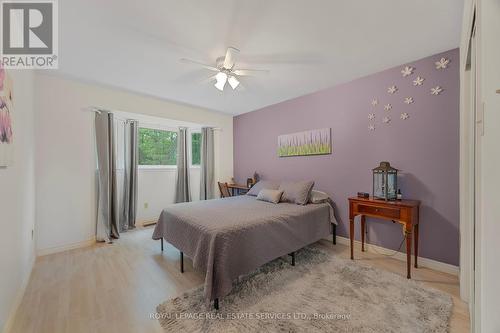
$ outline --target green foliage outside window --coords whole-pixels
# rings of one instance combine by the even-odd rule
[[[145,128],[139,128],[139,165],[176,165],[177,151],[177,132]]]
[[[191,136],[191,141],[192,161],[192,165],[200,165],[201,157],[200,150],[201,152],[201,133],[192,133]]]

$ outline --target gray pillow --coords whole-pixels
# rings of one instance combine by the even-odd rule
[[[314,181],[302,181],[298,182],[282,182],[278,189],[283,191],[283,193],[281,201],[295,203],[300,205],[304,205],[308,202],[311,191],[314,185]]]
[[[268,189],[277,190],[279,187],[279,182],[266,180],[262,180],[258,182],[248,191],[247,195],[256,196],[257,196],[262,189]]]
[[[268,202],[276,204],[279,203],[283,193],[284,192],[279,190],[263,189],[258,194],[256,199],[259,200]]]

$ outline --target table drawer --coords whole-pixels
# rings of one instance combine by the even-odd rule
[[[387,208],[371,206],[359,204],[357,208],[358,213],[376,215],[397,219],[400,218],[400,210],[398,209]]]

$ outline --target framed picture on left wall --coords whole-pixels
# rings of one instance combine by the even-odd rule
[[[13,86],[11,78],[3,68],[0,68],[0,167],[6,167],[12,164],[13,158],[13,144],[14,136],[12,123],[13,103]]]

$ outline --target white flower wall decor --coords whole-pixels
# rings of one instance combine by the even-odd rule
[[[387,92],[390,94],[395,94],[393,93],[397,92],[398,88],[394,85],[389,87],[388,88]]]
[[[440,95],[443,90],[440,86],[435,86],[437,87],[431,88],[431,95],[436,95],[434,96]]]
[[[404,99],[404,103],[410,105],[408,104],[412,104],[414,101],[412,97],[407,97]]]
[[[449,63],[450,63],[450,60],[445,58],[441,58],[439,61],[435,62],[436,69],[440,70],[441,69],[445,69],[447,68]]]
[[[406,66],[405,68],[401,70],[402,76],[405,77],[409,76],[413,74],[414,68],[409,66]]]
[[[446,69],[450,68],[451,59],[446,57],[439,57],[428,61],[428,66],[434,66],[437,71],[432,74],[430,79],[422,76],[426,74],[409,65],[404,65],[395,70],[392,74],[396,77],[390,86],[391,81],[387,82],[386,90],[389,95],[380,99],[376,98],[371,98],[371,106],[372,110],[368,112],[368,131],[375,131],[376,125],[380,126],[378,132],[386,128],[382,124],[395,126],[401,121],[405,121],[410,119],[410,113],[414,111],[415,95],[420,105],[421,101],[427,99],[410,91],[414,87],[420,87],[425,86],[423,93],[430,92],[430,96],[437,96],[442,95],[445,90],[439,83],[446,78],[440,77],[446,74]],[[378,109],[378,104],[385,112],[382,114],[376,115]],[[397,76],[399,75],[396,70],[400,70],[400,75],[409,80],[403,80],[399,76],[399,82]],[[393,104],[397,106],[393,110]],[[400,120],[397,119],[398,114]],[[394,118],[394,123],[391,119]]]
[[[419,76],[417,76],[417,78],[413,81],[413,85],[416,86],[422,86],[423,82],[425,79]]]

